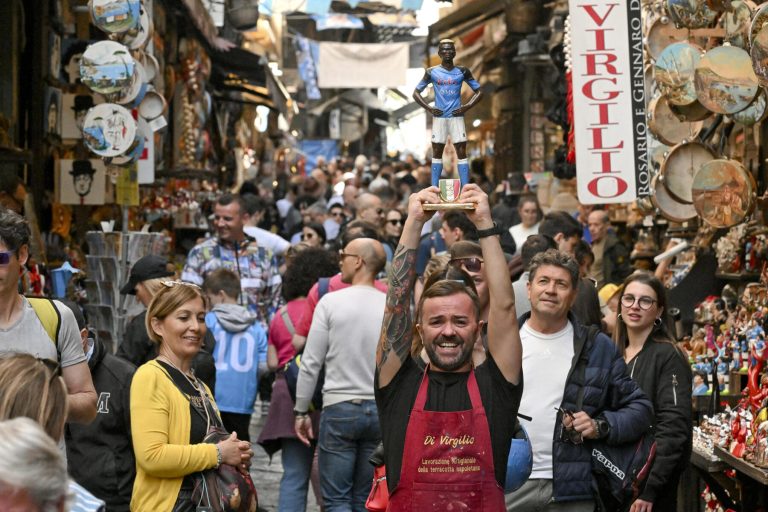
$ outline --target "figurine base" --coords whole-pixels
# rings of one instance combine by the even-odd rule
[[[448,202],[442,202],[440,203],[424,203],[422,206],[424,211],[433,211],[456,210],[476,210],[476,203]]]

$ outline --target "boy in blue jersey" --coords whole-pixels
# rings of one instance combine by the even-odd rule
[[[215,400],[220,412],[224,426],[230,432],[236,432],[240,440],[250,441],[249,432],[249,424],[258,390],[259,377],[267,372],[267,335],[256,315],[237,303],[241,291],[240,280],[237,274],[227,269],[217,269],[208,275],[203,284],[203,290],[212,309],[205,317],[206,325],[215,338],[214,358],[216,366],[216,377]]]
[[[439,42],[438,55],[442,60],[440,65],[425,70],[425,75],[416,87],[412,97],[418,104],[434,116],[432,140],[433,157],[431,169],[432,173],[432,186],[437,186],[442,172],[442,156],[446,141],[449,134],[457,152],[459,177],[463,188],[469,181],[469,166],[466,153],[466,132],[463,114],[477,104],[483,96],[479,85],[469,69],[461,66],[455,66],[453,60],[456,53],[454,42],[448,38]],[[431,83],[435,93],[435,107],[430,107],[420,93]],[[475,93],[467,104],[461,106],[461,88],[465,81]]]

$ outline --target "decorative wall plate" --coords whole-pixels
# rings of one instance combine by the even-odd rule
[[[697,121],[702,121],[712,116],[712,112],[706,108],[697,100],[688,105],[675,105],[669,104],[669,107],[675,116],[682,121],[692,122]]]
[[[140,0],[89,0],[89,11],[91,16],[91,20],[96,27],[105,32],[115,34],[122,33],[134,28],[139,24],[140,12]]]
[[[747,126],[751,126],[761,121],[765,118],[768,103],[766,100],[766,96],[765,91],[761,88],[752,103],[745,109],[729,116],[735,122]]]
[[[754,99],[759,88],[758,80],[752,67],[752,62],[749,54],[744,50],[734,46],[727,45],[711,49],[700,59],[695,71],[695,81],[697,96],[700,103],[713,112],[723,114],[731,114],[746,109]]]
[[[673,198],[682,203],[693,204],[692,188],[694,176],[702,165],[715,159],[716,155],[705,145],[696,141],[678,144],[670,150],[661,168],[660,176],[666,189]]]
[[[135,120],[127,109],[119,105],[110,103],[104,103],[95,106],[88,111],[83,126],[83,139],[88,148],[94,153],[103,157],[113,157],[118,156],[126,152],[134,142],[137,128]]]
[[[704,222],[715,228],[728,228],[743,222],[754,207],[754,191],[746,169],[737,161],[720,159],[711,161],[703,165],[695,175],[692,190],[695,209]]]
[[[655,61],[667,46],[679,42],[685,42],[688,37],[688,30],[684,28],[678,28],[667,16],[663,16],[656,19],[651,26],[647,33],[646,40],[646,48],[651,58]]]
[[[686,222],[696,217],[697,213],[693,205],[684,204],[677,201],[671,196],[657,174],[652,180],[651,185],[653,191],[651,196],[651,200],[654,206],[658,209],[660,214],[667,219],[673,222]]]
[[[80,61],[80,69],[81,81],[94,91],[105,95],[118,93],[131,84],[135,69],[135,61],[126,47],[114,41],[101,41],[88,46]]]
[[[768,87],[768,25],[758,31],[752,41],[752,45],[750,51],[751,59],[753,70],[757,77],[759,84],[763,87]]]
[[[756,8],[755,4],[748,0],[735,0],[731,2],[731,9],[726,11],[722,18],[721,22],[726,32],[724,40],[735,46],[748,50],[750,45],[749,36],[752,15]]]
[[[143,66],[138,62],[136,62],[134,76],[131,85],[121,91],[114,100],[114,102],[123,105],[127,105],[135,103],[140,103],[147,89],[146,76]]]
[[[768,4],[763,4],[754,12],[750,26],[749,38],[750,42],[750,47],[754,45],[754,39],[759,31],[762,29],[764,24],[768,22]]]
[[[699,63],[703,51],[700,47],[687,43],[673,43],[664,49],[654,64],[654,76],[661,94],[666,96],[671,104],[680,105],[689,105],[697,100],[697,96],[694,81],[694,72]]]
[[[697,28],[704,28],[710,26],[714,21],[718,13],[708,7],[706,0],[666,0],[667,11],[670,17],[678,26],[692,29]]]
[[[153,26],[146,8],[142,8],[139,23],[136,27],[124,33],[121,39],[123,43],[131,49],[134,50],[142,49],[149,40],[153,32]]]
[[[652,100],[648,107],[648,128],[652,135],[661,142],[669,146],[673,146],[678,144],[685,140],[691,140],[697,137],[703,126],[703,121],[691,122],[686,122],[680,121],[670,109],[666,97],[660,96]]]

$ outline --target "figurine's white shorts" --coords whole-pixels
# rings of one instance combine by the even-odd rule
[[[432,135],[432,143],[445,144],[448,136],[450,135],[452,143],[465,142],[467,139],[464,118],[462,115],[461,117],[439,118],[433,118]]]

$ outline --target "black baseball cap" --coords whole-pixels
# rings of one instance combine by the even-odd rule
[[[154,255],[148,255],[141,258],[135,263],[131,269],[128,281],[121,289],[120,293],[126,295],[134,295],[136,285],[141,282],[151,279],[173,276],[175,274],[167,268],[168,263],[166,259],[160,256]]]

